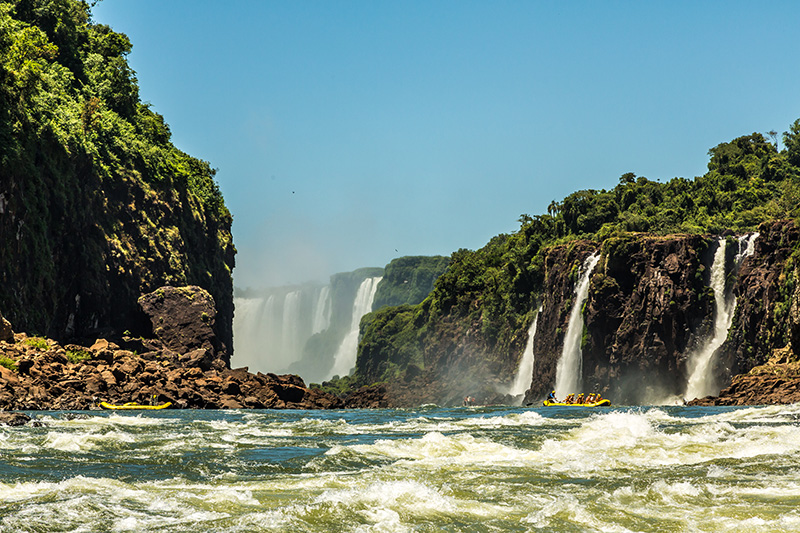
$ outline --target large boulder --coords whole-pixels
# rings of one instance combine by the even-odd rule
[[[215,332],[215,320],[217,313],[214,300],[210,293],[198,286],[173,287],[165,286],[139,298],[139,305],[150,320],[154,335],[170,350],[179,354],[187,354],[196,350],[205,350],[211,353],[214,357],[221,358],[228,364],[229,358]]]
[[[14,426],[18,426],[23,425],[31,421],[31,418],[23,413],[13,412],[0,412],[0,425]]]

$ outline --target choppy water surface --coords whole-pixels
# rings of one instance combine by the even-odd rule
[[[45,422],[43,427],[0,428],[0,531],[713,531],[800,531],[800,406],[750,408],[626,408],[605,410],[535,409],[512,408],[319,411],[171,411],[125,414],[86,412],[87,418],[65,419],[65,413],[31,413]]]

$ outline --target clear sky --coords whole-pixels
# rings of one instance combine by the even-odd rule
[[[744,134],[784,130],[800,116],[800,1],[636,1],[304,0],[300,1],[104,0],[94,7],[94,19],[130,36],[134,46],[128,60],[138,75],[141,98],[169,122],[176,146],[220,170],[216,176],[234,218],[234,238],[238,251],[234,280],[238,287],[263,287],[326,279],[331,274],[367,266],[382,266],[400,255],[447,255],[460,248],[480,249],[494,235],[516,231],[520,214],[544,214],[549,203],[582,188],[612,188],[625,171],[660,180],[704,174],[710,148]]]

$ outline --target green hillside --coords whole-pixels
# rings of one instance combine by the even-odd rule
[[[163,284],[197,284],[211,291],[220,309],[221,333],[230,347],[233,308],[231,276],[235,255],[230,230],[232,220],[214,179],[215,171],[208,163],[185,154],[170,142],[170,130],[164,118],[140,100],[136,76],[126,58],[132,47],[128,37],[92,20],[88,3],[74,0],[22,0],[0,3],[0,266],[0,309],[16,328],[58,337],[91,336],[100,331],[118,332],[136,327],[136,297]]]

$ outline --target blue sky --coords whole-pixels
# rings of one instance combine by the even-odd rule
[[[318,1],[103,0],[93,8],[94,19],[130,36],[134,46],[128,60],[138,75],[141,98],[169,122],[176,146],[220,170],[216,176],[234,218],[234,238],[238,251],[234,280],[238,287],[262,287],[327,279],[330,274],[368,266],[382,266],[401,255],[447,255],[460,248],[480,249],[492,236],[517,230],[519,214],[543,214],[548,204],[582,188],[612,188],[625,171],[664,181],[676,176],[690,178],[705,173],[709,148],[751,132],[784,131],[800,114],[800,38],[800,2],[482,1]]]

